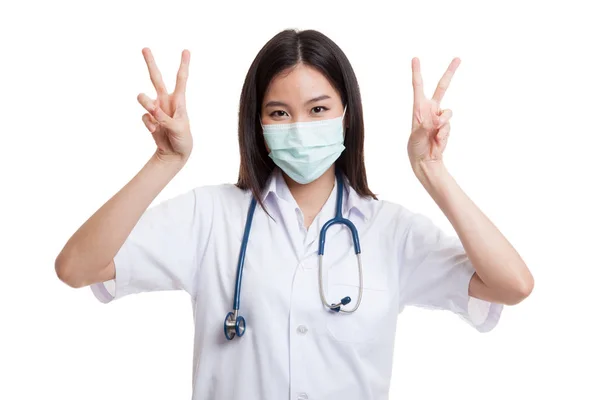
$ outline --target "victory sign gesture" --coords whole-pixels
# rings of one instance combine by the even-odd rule
[[[438,84],[432,99],[427,98],[424,93],[419,58],[412,58],[412,79],[414,94],[412,129],[407,148],[412,168],[416,173],[421,163],[442,163],[442,155],[445,149],[450,131],[449,121],[452,116],[452,111],[448,109],[442,110],[440,104],[455,71],[460,63],[460,58],[454,58]]]
[[[152,99],[144,93],[140,93],[137,98],[139,102],[148,112],[142,116],[142,120],[152,135],[157,146],[155,156],[162,161],[187,161],[192,149],[193,144],[186,107],[185,91],[189,70],[190,53],[187,49],[182,52],[181,62],[176,81],[176,85],[173,93],[169,94],[163,81],[150,49],[144,48],[142,52],[149,70],[151,80],[156,90],[157,95],[156,99]]]

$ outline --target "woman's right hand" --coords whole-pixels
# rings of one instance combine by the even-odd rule
[[[189,69],[190,52],[186,49],[182,53],[181,64],[177,75],[176,86],[173,93],[168,93],[149,47],[142,50],[149,71],[151,80],[157,92],[157,99],[152,99],[144,93],[140,93],[137,98],[139,102],[148,112],[142,116],[142,120],[154,138],[157,148],[155,155],[160,161],[173,162],[185,162],[191,153],[193,144],[186,107],[185,92]]]

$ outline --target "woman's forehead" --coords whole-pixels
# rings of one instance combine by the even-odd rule
[[[313,67],[303,64],[299,64],[289,69],[283,71],[272,79],[266,92],[264,98],[265,103],[272,100],[281,101],[287,103],[303,103],[306,101],[322,95],[328,95],[333,99],[340,99],[335,89],[324,75],[319,71]]]

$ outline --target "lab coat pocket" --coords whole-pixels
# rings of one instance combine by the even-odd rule
[[[326,326],[329,333],[332,338],[337,341],[351,343],[364,343],[373,341],[377,339],[386,325],[386,321],[389,316],[389,291],[385,285],[377,287],[364,287],[361,301],[357,310],[353,313],[333,312],[328,312]],[[339,302],[343,297],[350,296],[352,301],[347,305],[343,307],[347,310],[353,309],[358,299],[359,289],[358,285],[339,283],[331,283],[329,287],[327,299],[331,302]]]

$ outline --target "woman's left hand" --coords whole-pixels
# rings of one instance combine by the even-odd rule
[[[419,59],[413,58],[412,63],[414,98],[412,125],[412,129],[407,148],[410,161],[414,172],[419,176],[421,167],[436,164],[442,164],[442,155],[445,149],[450,131],[449,121],[452,116],[452,111],[448,109],[442,110],[440,106],[441,101],[450,83],[452,77],[460,62],[460,58],[454,58],[439,83],[432,98],[428,99],[424,94]]]

